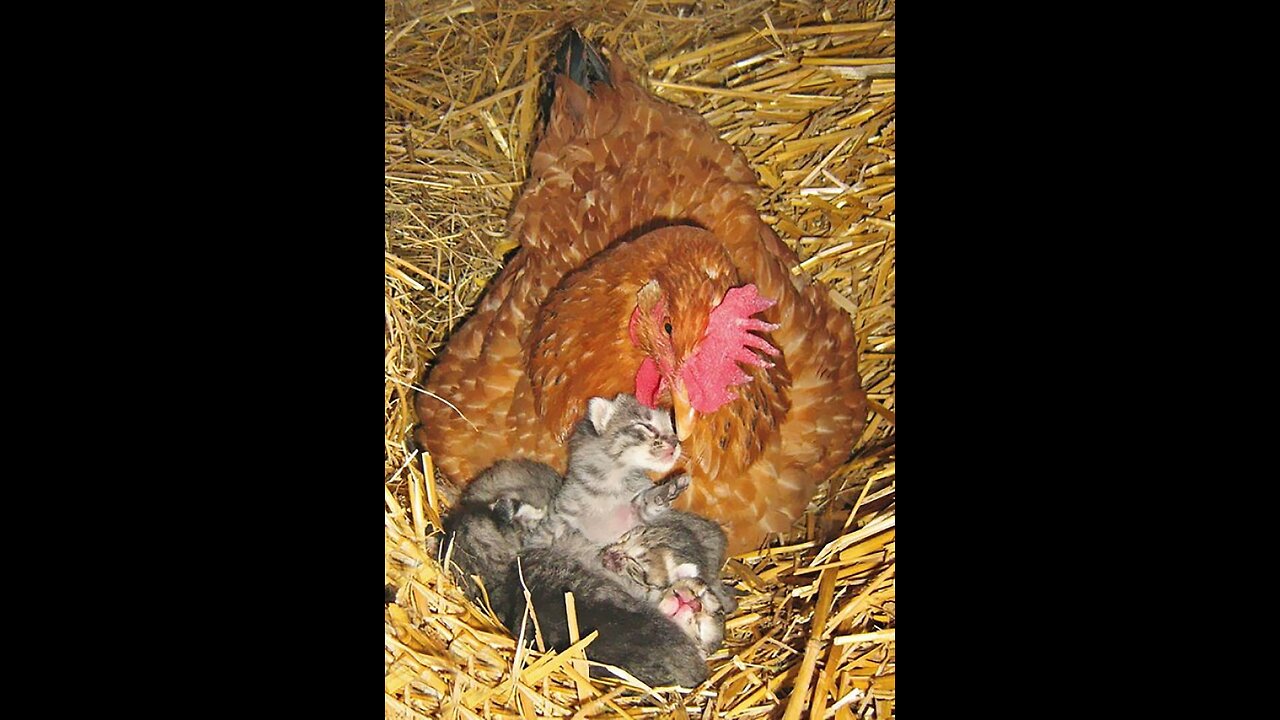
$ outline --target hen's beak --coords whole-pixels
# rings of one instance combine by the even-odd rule
[[[679,441],[684,442],[691,434],[695,412],[690,404],[682,383],[677,382],[672,390],[672,399],[676,430]]]

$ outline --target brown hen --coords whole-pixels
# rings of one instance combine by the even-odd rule
[[[652,406],[673,407],[692,485],[679,502],[725,525],[731,554],[757,547],[767,533],[785,531],[804,509],[817,487],[849,454],[866,421],[851,319],[830,302],[827,289],[795,270],[799,259],[758,216],[756,178],[740,153],[719,139],[699,115],[649,95],[618,62],[607,63],[572,30],[561,49],[544,132],[533,155],[530,178],[512,213],[509,232],[521,245],[469,319],[456,331],[437,360],[415,405],[422,423],[416,437],[454,482],[465,482],[499,459],[525,456],[565,470],[564,442],[590,397],[630,392]]]

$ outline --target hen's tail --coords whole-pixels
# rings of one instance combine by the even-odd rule
[[[555,75],[562,75],[591,93],[593,83],[601,82],[611,86],[609,67],[596,48],[573,27],[565,31],[563,39],[554,54],[555,62],[554,68],[544,85],[541,101],[542,116],[545,122],[550,113],[550,109],[555,97]]]

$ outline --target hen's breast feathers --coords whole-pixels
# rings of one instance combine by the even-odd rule
[[[522,248],[495,281],[473,316],[457,331],[429,377],[428,389],[456,404],[479,429],[479,435],[440,402],[420,396],[418,406],[430,450],[441,468],[458,480],[468,479],[498,459],[523,454],[563,469],[563,450],[555,443],[589,396],[633,391],[634,373],[642,358],[626,338],[626,315],[634,305],[634,291],[649,278],[635,277],[620,331],[591,335],[569,331],[570,322],[540,328],[540,347],[530,332],[542,305],[554,312],[598,316],[616,309],[554,289],[572,272],[622,238],[630,239],[667,224],[697,224],[713,233],[736,269],[738,283],[755,283],[761,295],[778,302],[758,317],[781,326],[769,336],[781,354],[774,369],[744,368],[765,390],[750,391],[704,419],[692,449],[695,483],[679,502],[728,526],[731,553],[752,547],[769,531],[782,531],[803,509],[815,486],[846,458],[864,424],[865,397],[860,389],[851,319],[825,296],[827,289],[790,272],[799,259],[758,216],[755,176],[741,154],[717,137],[696,113],[660,101],[632,82],[620,64],[612,64],[613,85],[595,84],[592,94],[559,77],[550,120],[532,157],[530,178],[511,215],[510,231]],[[619,270],[607,297],[622,298],[626,273]],[[727,419],[734,435],[720,447]]]

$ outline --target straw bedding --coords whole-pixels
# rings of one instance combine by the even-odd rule
[[[384,24],[385,408],[385,576],[400,592],[384,612],[385,707],[388,718],[566,717],[889,718],[894,715],[896,664],[895,175],[895,8],[893,2],[619,0],[595,3],[386,0]],[[591,635],[565,654],[522,651],[502,627],[466,599],[442,568],[431,541],[452,491],[407,441],[414,422],[412,388],[514,247],[504,234],[505,217],[525,178],[541,76],[554,40],[567,23],[614,51],[662,97],[699,111],[723,138],[743,151],[766,189],[761,214],[800,256],[802,269],[827,283],[857,329],[863,384],[869,395],[869,424],[849,462],[833,475],[796,526],[765,549],[731,559],[725,573],[746,593],[728,624],[725,646],[710,658],[711,679],[691,693],[586,677]]]

